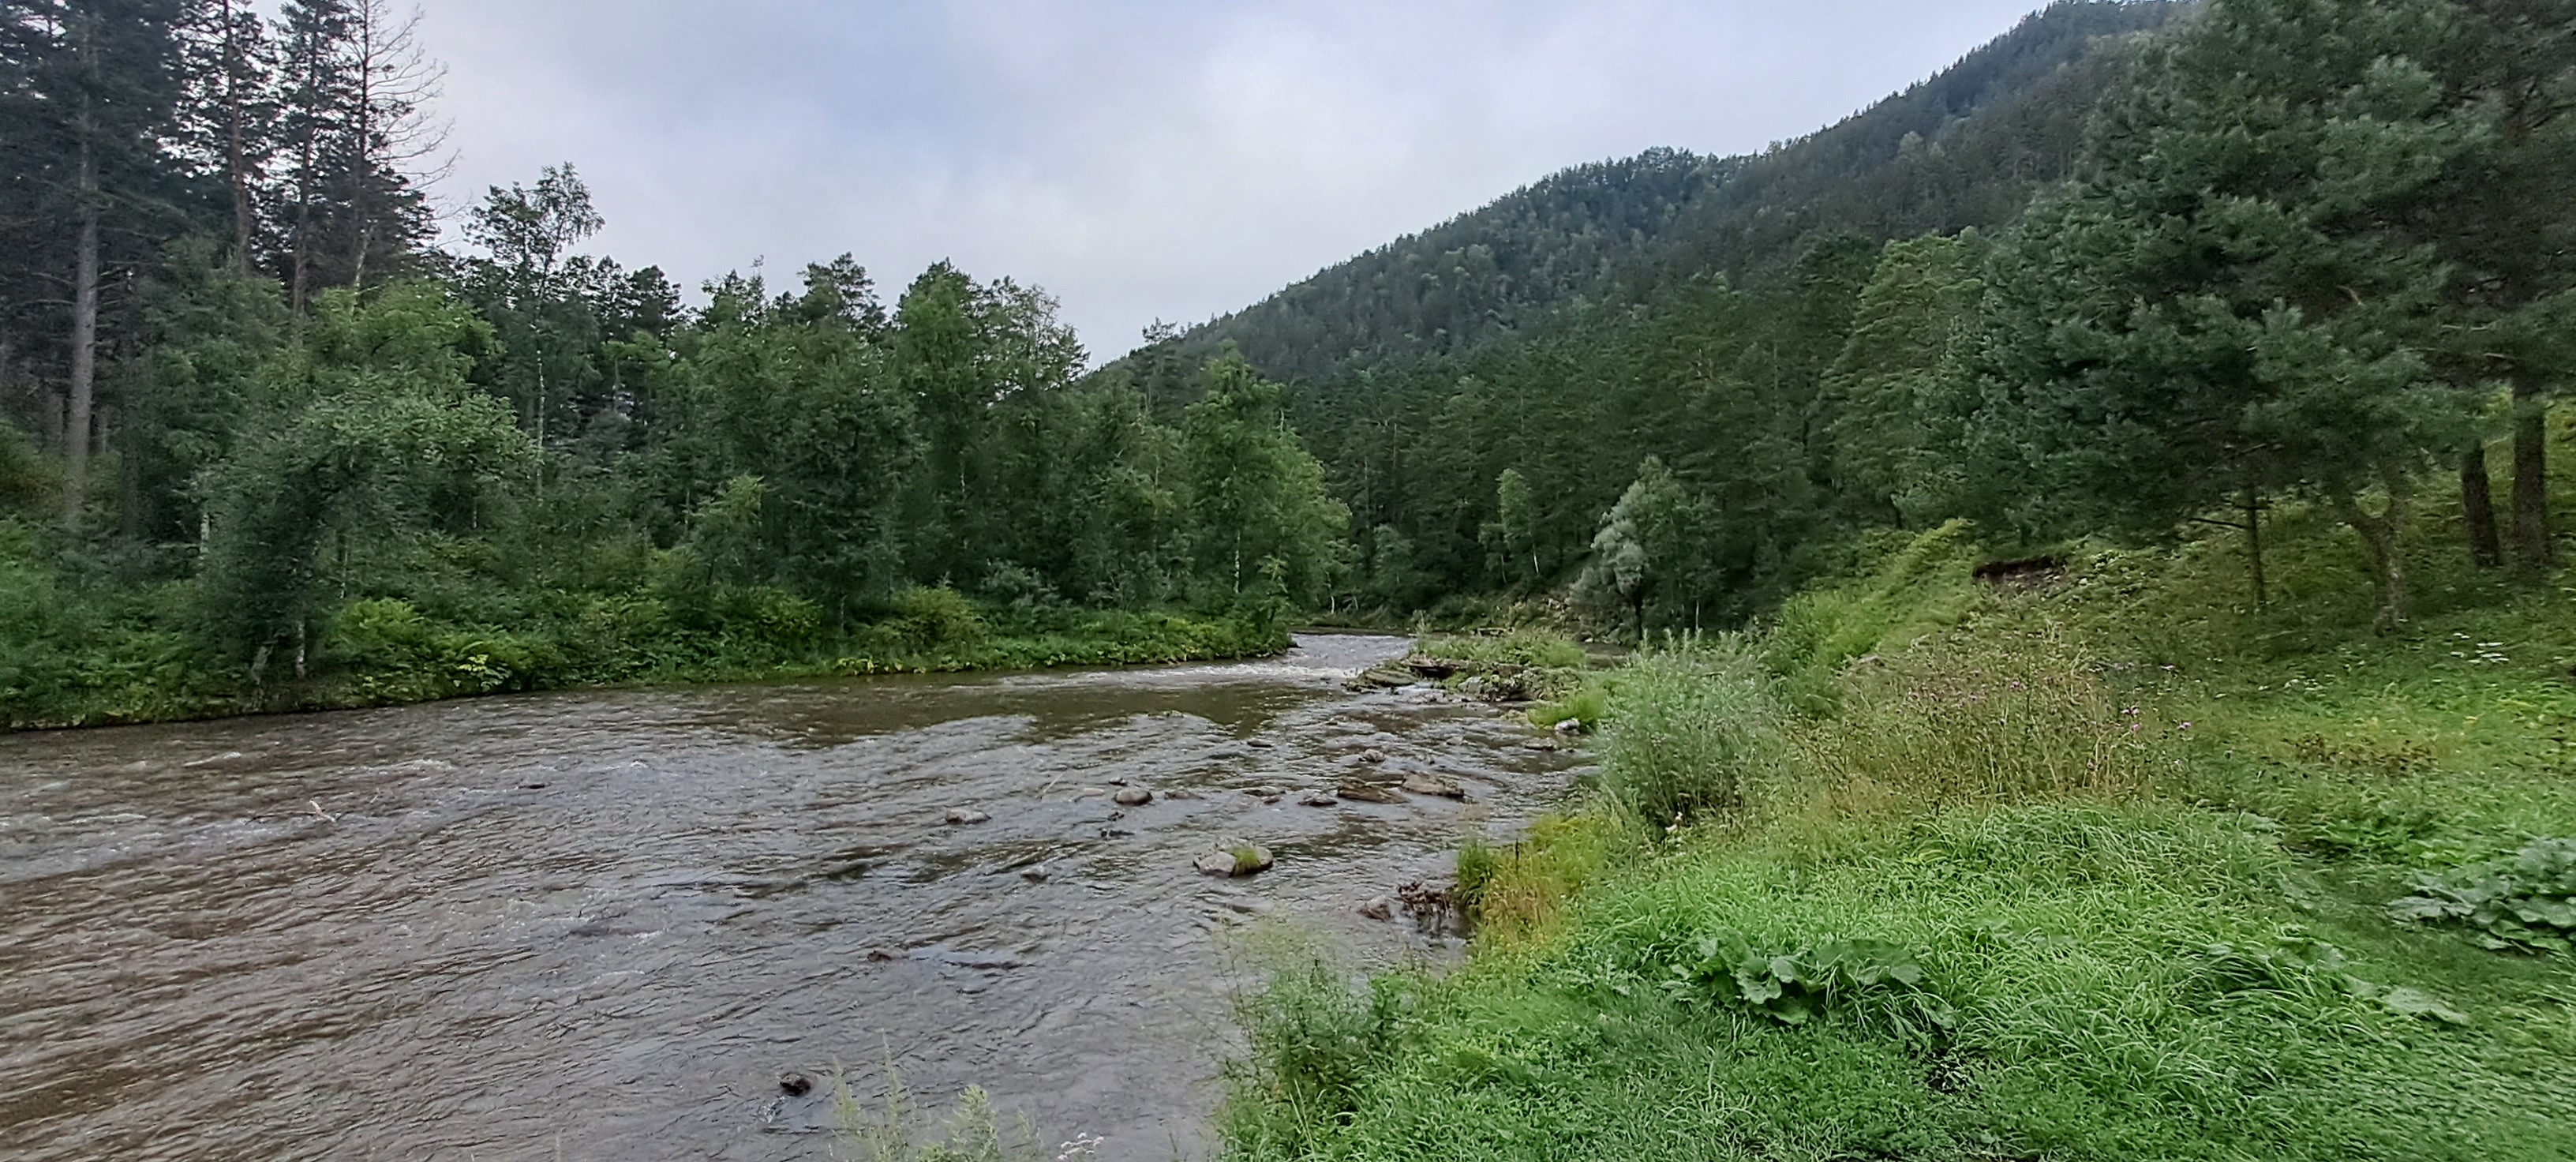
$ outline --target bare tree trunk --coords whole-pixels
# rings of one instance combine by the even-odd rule
[[[218,12],[224,28],[222,44],[227,128],[227,163],[234,207],[235,244],[234,267],[237,277],[248,279],[252,274],[252,249],[254,229],[254,214],[247,156],[244,98],[240,90],[240,79],[244,68],[232,0],[222,0]]]
[[[2261,533],[2261,517],[2262,507],[2260,493],[2251,486],[2245,490],[2242,502],[2250,578],[2254,608],[2259,612],[2267,607],[2268,599]]]
[[[2402,482],[2391,479],[2389,499],[2382,514],[2371,516],[2352,495],[2338,496],[2336,505],[2344,520],[2359,534],[2372,575],[2378,606],[2374,627],[2384,633],[2403,627],[2409,621],[2409,598],[2402,549],[2402,533],[2407,509]]]
[[[2483,441],[2473,445],[2464,455],[2460,470],[2464,530],[2474,564],[2481,569],[2498,568],[2503,562],[2503,551],[2493,503],[2487,454]]]
[[[77,527],[86,508],[86,488],[92,439],[100,268],[99,180],[92,137],[94,127],[87,97],[76,122],[81,136],[76,178],[79,201],[69,359],[68,402],[64,446],[68,458],[64,498],[65,524]]]
[[[2514,377],[2513,488],[2511,500],[2515,554],[2520,567],[2534,573],[2544,573],[2555,563],[2548,511],[2546,400],[2536,376],[2526,373]]]

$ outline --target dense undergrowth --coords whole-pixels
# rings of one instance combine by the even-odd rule
[[[2576,904],[2576,591],[2469,566],[2451,529],[2429,521],[2411,550],[2421,613],[2399,632],[2376,634],[2353,540],[2323,517],[2285,508],[2269,530],[2270,601],[2253,607],[2239,542],[2215,539],[2153,549],[2062,548],[2062,568],[1997,586],[1971,579],[1982,552],[1964,525],[1879,545],[1874,569],[1801,594],[1757,634],[1669,641],[1569,696],[1607,709],[1599,787],[1507,848],[1471,844],[1460,867],[1481,924],[1470,962],[1447,976],[1400,970],[1355,986],[1343,971],[1312,964],[1286,972],[1244,1011],[1253,1051],[1237,1068],[1222,1120],[1229,1154],[1240,1159],[2576,1158],[2576,966],[2564,952]]]
[[[1250,656],[1284,650],[1289,641],[1275,616],[1161,613],[975,602],[945,589],[914,589],[899,595],[872,620],[835,630],[812,603],[775,588],[693,589],[616,576],[600,587],[416,584],[413,597],[360,597],[340,604],[308,647],[300,678],[293,657],[273,657],[259,674],[225,661],[204,637],[201,599],[189,581],[128,585],[108,578],[116,562],[68,566],[43,553],[28,526],[0,521],[0,724],[15,729],[153,721],[272,710],[354,707],[567,687],[847,676],[880,673],[1142,664]]]

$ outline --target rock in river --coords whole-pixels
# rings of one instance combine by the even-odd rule
[[[988,822],[991,817],[984,812],[967,808],[958,807],[949,809],[945,816],[945,823],[949,825],[970,825]]]
[[[1387,756],[1383,751],[1373,748],[1364,751],[1360,757],[1363,762],[1374,764],[1386,762]]]
[[[1267,849],[1257,845],[1245,845],[1228,850],[1211,851],[1199,857],[1194,865],[1203,874],[1211,876],[1234,877],[1249,876],[1270,869],[1274,864],[1273,856]]]
[[[1146,788],[1130,786],[1120,790],[1114,795],[1114,800],[1118,805],[1130,807],[1141,806],[1151,803],[1155,797],[1154,792]]]
[[[1417,774],[1407,776],[1400,785],[1404,791],[1420,794],[1433,795],[1462,800],[1467,796],[1465,790],[1455,782],[1429,775]]]
[[[1339,805],[1339,800],[1332,792],[1310,792],[1299,800],[1300,804],[1309,807],[1327,808]]]
[[[1336,788],[1335,792],[1342,800],[1384,804],[1400,804],[1408,801],[1402,795],[1386,787],[1362,782],[1347,782]]]
[[[1391,920],[1393,908],[1392,900],[1384,896],[1378,896],[1364,903],[1358,909],[1358,913],[1365,918],[1381,921]]]

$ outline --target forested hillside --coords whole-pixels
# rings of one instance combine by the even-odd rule
[[[2157,6],[2057,4],[1938,78],[1845,123],[1760,157],[1717,163],[1666,154],[1573,173],[1333,271],[1209,329],[1292,371],[1292,415],[1353,515],[1359,562],[1342,591],[1353,604],[1404,616],[1460,594],[1573,590],[1633,631],[1734,626],[1833,566],[1859,530],[1977,518],[2002,552],[2088,535],[2157,539],[2200,520],[2256,525],[2276,500],[2341,511],[2373,558],[2391,619],[2404,616],[2401,536],[2422,471],[2461,472],[2463,550],[2490,564],[2552,560],[2545,482],[2547,402],[2564,364],[2564,194],[2565,35],[2554,8],[2461,3],[2311,45],[2272,41],[2278,78],[2235,60],[2181,80],[2176,38],[2206,17]],[[1438,296],[1356,289],[1484,236],[1530,238],[1522,251],[1491,244],[1496,270],[1592,251],[1546,244],[1578,229],[1520,230],[1587,188],[1619,188],[1630,227],[1629,264],[1594,259],[1603,309],[1564,310],[1523,328],[1491,309],[1443,335]],[[1186,366],[1190,338],[1173,338],[1113,369],[1151,387]],[[2484,441],[2512,436],[2510,537],[2497,531]],[[2337,336],[2348,361],[2264,352],[2290,335]],[[2418,70],[2402,83],[2334,54],[2357,42]],[[2350,14],[2331,5],[2299,7],[2303,30]]]
[[[1509,835],[1469,833],[1441,904],[1476,924],[1464,964],[1353,975],[1327,960],[1289,961],[1242,1011],[1248,1044],[1221,1116],[1234,1159],[1891,1158],[2529,1160],[2576,1157],[2576,782],[2576,615],[2557,521],[2576,496],[2576,428],[2561,401],[2576,351],[2576,4],[2561,0],[2209,0],[2134,47],[2086,109],[2067,175],[1989,229],[1806,237],[1784,276],[1711,277],[1637,312],[1453,356],[1330,374],[1300,386],[1302,416],[1367,533],[1367,599],[1405,610],[1485,587],[1574,596],[1640,647],[1605,673],[1541,630],[1425,641],[1413,667],[1546,696],[1528,715],[1557,738],[1597,731],[1598,781]]]
[[[1667,148],[1562,171],[1466,214],[1318,273],[1251,307],[1173,336],[1184,358],[1202,358],[1231,341],[1263,372],[1304,384],[1353,370],[1461,354],[1498,339],[1545,331],[1551,322],[1618,313],[1715,275],[1735,282],[1776,277],[1806,245],[1842,232],[1883,239],[2006,223],[2040,186],[2068,175],[2088,107],[2118,70],[2117,39],[2162,26],[2182,5],[2161,0],[2127,3],[2069,0],[2051,5],[1944,71],[1829,128],[1751,156],[1715,158]]]
[[[438,250],[420,186],[445,156],[427,111],[439,73],[408,19],[383,0],[291,0],[274,21],[233,0],[41,0],[0,4],[0,474],[0,718],[14,725],[118,720],[263,707],[400,700],[573,683],[929,666],[1169,659],[1276,649],[1285,613],[1327,598],[1347,520],[1281,416],[1281,390],[1235,359],[1193,370],[1189,405],[1160,418],[1131,387],[1077,382],[1087,358],[1040,289],[933,265],[888,304],[849,256],[808,266],[785,287],[740,274],[712,282],[694,310],[661,272],[582,252],[602,221],[570,164],[481,196],[464,215],[469,248]]]

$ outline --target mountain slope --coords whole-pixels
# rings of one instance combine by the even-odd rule
[[[1562,171],[1457,218],[1327,269],[1253,306],[1192,329],[1151,355],[1153,363],[1194,365],[1228,339],[1273,377],[1309,381],[1364,367],[1454,354],[1594,308],[1648,303],[1674,285],[1716,272],[1739,284],[1768,278],[1817,238],[1847,232],[1875,240],[2000,223],[2015,214],[2039,185],[2065,177],[2080,140],[2082,117],[2118,65],[2103,45],[2162,25],[2187,6],[2164,0],[2061,3],[2042,10],[1944,71],[1829,128],[1757,155],[1717,159],[1666,149]]]

